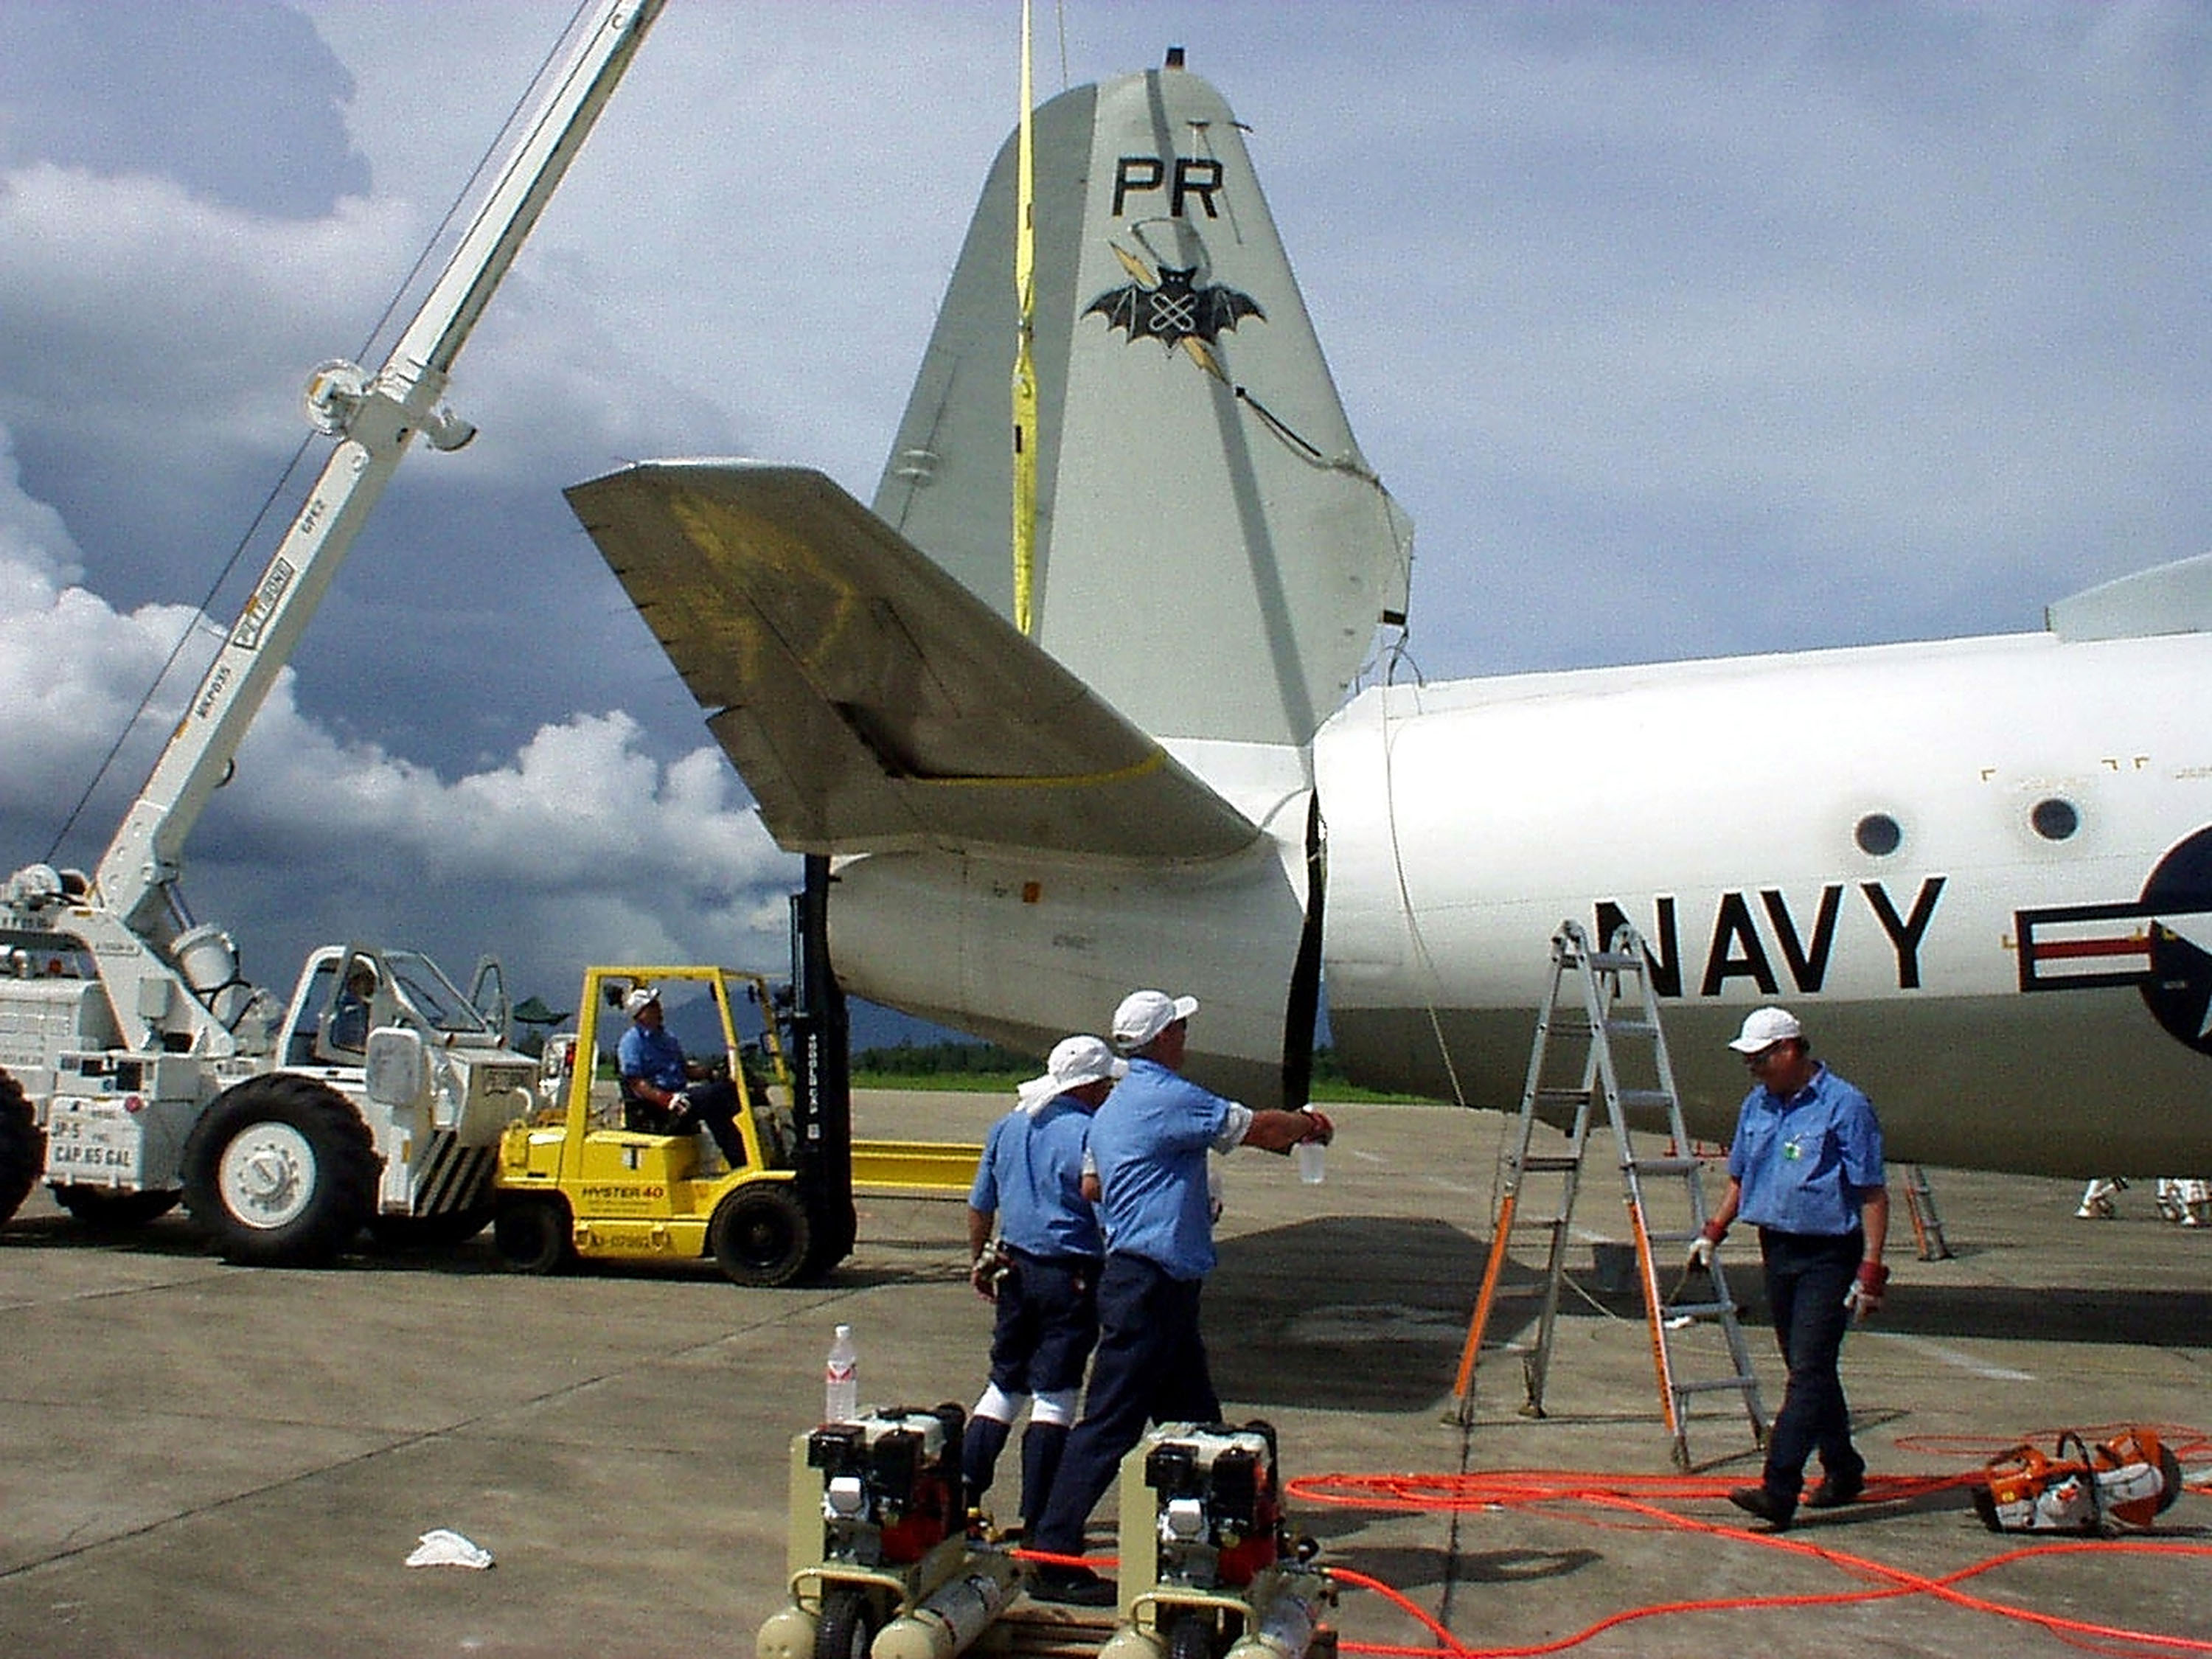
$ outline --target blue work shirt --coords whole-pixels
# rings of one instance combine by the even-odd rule
[[[1091,1146],[1102,1185],[1101,1213],[1109,1254],[1141,1256],[1178,1281],[1201,1279],[1215,1263],[1206,1164],[1208,1149],[1227,1151],[1238,1144],[1251,1120],[1249,1110],[1213,1094],[1155,1061],[1139,1057],[1091,1120]]]
[[[1064,1094],[1045,1101],[1034,1113],[1019,1107],[994,1123],[989,1131],[968,1202],[978,1212],[997,1215],[1000,1237],[1011,1247],[1036,1256],[1101,1258],[1104,1243],[1096,1212],[1081,1194],[1082,1167],[1091,1115],[1082,1103]]]
[[[673,1091],[682,1091],[687,1082],[681,1043],[663,1027],[650,1030],[635,1024],[622,1036],[617,1046],[617,1066],[622,1078],[641,1078],[656,1087]]]
[[[1797,1234],[1842,1237],[1861,1229],[1861,1207],[1869,1194],[1886,1185],[1881,1131],[1866,1095],[1820,1064],[1806,1085],[1785,1101],[1764,1085],[1754,1085],[1742,1104],[1729,1161],[1729,1175],[1741,1183],[1738,1218],[1753,1225]]]

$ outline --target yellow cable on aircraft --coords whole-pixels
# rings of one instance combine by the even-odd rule
[[[1015,234],[1015,279],[1018,311],[1017,343],[1012,380],[1012,505],[1013,622],[1025,637],[1033,632],[1032,600],[1036,488],[1035,448],[1037,398],[1033,357],[1034,177],[1033,157],[1030,10],[1029,0],[1023,0]]]
[[[898,781],[933,787],[953,788],[993,787],[1050,788],[1093,787],[1131,781],[1160,770],[1170,759],[1164,750],[1155,746],[1146,756],[1125,766],[1102,771],[1030,775],[1007,775],[950,776],[915,776],[902,778]]]

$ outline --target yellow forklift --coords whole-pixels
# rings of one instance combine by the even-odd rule
[[[793,896],[794,981],[787,999],[778,999],[761,975],[705,965],[645,965],[587,969],[573,1033],[549,1036],[540,1066],[541,1110],[506,1129],[495,1173],[495,1243],[517,1271],[549,1274],[581,1260],[713,1260],[738,1285],[775,1286],[819,1278],[850,1254],[857,1224],[853,1196],[964,1196],[981,1151],[973,1143],[852,1139],[842,1000],[827,970],[819,902],[825,883],[811,871],[808,893]],[[629,1020],[622,1007],[633,989],[653,987],[674,1003],[693,985],[711,998],[721,1036],[720,1053],[690,1056],[734,1087],[743,1162],[727,1163],[703,1135],[625,1128],[613,1054]]]
[[[791,986],[779,997],[760,975],[706,966],[635,966],[586,969],[574,1033],[548,1037],[539,1075],[540,1111],[505,1131],[495,1174],[495,1242],[511,1267],[537,1274],[557,1272],[580,1260],[714,1260],[738,1285],[776,1286],[821,1278],[851,1253],[858,1224],[854,1196],[961,1196],[969,1189],[981,1149],[976,1144],[853,1139],[846,1007],[828,957],[829,860],[808,854],[804,889],[791,897]],[[690,1057],[734,1086],[743,1163],[727,1164],[698,1133],[667,1134],[625,1128],[612,1056],[628,1021],[622,1006],[634,988],[699,986],[714,1000],[722,1052]],[[604,1056],[610,1077],[596,1090]]]
[[[586,970],[575,1032],[547,1038],[538,1084],[546,1109],[507,1127],[496,1170],[495,1243],[510,1267],[532,1273],[556,1273],[579,1260],[695,1260],[710,1255],[730,1280],[744,1285],[782,1285],[824,1273],[850,1251],[850,1198],[841,1218],[820,1180],[809,1180],[772,994],[762,976],[707,965],[594,967]],[[704,1056],[703,1074],[733,1085],[739,1103],[733,1123],[745,1155],[732,1167],[703,1133],[656,1133],[626,1127],[611,1057],[628,1021],[622,1006],[634,988],[652,987],[673,1003],[692,985],[710,997],[724,1037],[721,1052]],[[980,1149],[970,1144],[862,1140],[850,1144],[851,1189],[865,1193],[904,1195],[963,1194],[972,1182]]]

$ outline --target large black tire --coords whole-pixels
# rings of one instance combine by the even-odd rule
[[[878,1625],[872,1598],[863,1589],[841,1587],[828,1590],[823,1595],[814,1651],[814,1659],[866,1659]]]
[[[57,1185],[50,1188],[57,1202],[86,1228],[106,1235],[130,1232],[169,1212],[179,1202],[181,1194],[174,1191],[129,1191],[80,1184]]]
[[[557,1196],[523,1194],[501,1199],[494,1222],[495,1248],[507,1265],[517,1272],[542,1276],[563,1271],[575,1261],[571,1218],[566,1203]]]
[[[380,1249],[395,1253],[441,1250],[455,1248],[477,1237],[494,1218],[494,1207],[489,1202],[428,1216],[374,1215],[368,1223],[371,1239]]]
[[[801,1200],[787,1182],[757,1182],[738,1188],[719,1205],[709,1227],[709,1246],[720,1269],[733,1283],[750,1286],[781,1286],[799,1279],[808,1267],[812,1232],[811,1219]]]
[[[252,1266],[314,1266],[327,1263],[351,1242],[374,1214],[380,1169],[368,1131],[347,1098],[317,1080],[278,1073],[239,1084],[216,1097],[193,1127],[183,1152],[184,1202],[195,1219],[210,1232],[227,1261]]]
[[[4,1071],[0,1071],[0,1224],[11,1218],[43,1173],[45,1159],[44,1136],[37,1130],[35,1117],[16,1079]]]

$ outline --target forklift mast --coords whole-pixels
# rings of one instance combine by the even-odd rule
[[[830,961],[827,911],[831,878],[827,855],[807,854],[802,890],[792,896],[792,997],[790,1037],[796,1179],[823,1234],[815,1243],[817,1260],[834,1262],[849,1254],[856,1237],[857,1218],[853,1200],[849,1026],[845,1000]]]

